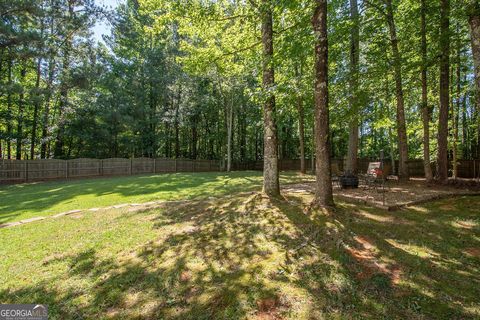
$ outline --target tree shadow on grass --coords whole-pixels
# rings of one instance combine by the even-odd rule
[[[464,319],[475,318],[467,306],[477,307],[478,258],[464,257],[459,252],[465,232],[452,226],[451,221],[463,216],[425,213],[426,217],[420,217],[418,212],[410,211],[394,214],[377,210],[340,204],[334,215],[309,215],[302,212],[306,199],[299,196],[289,196],[283,201],[244,196],[221,200],[207,200],[190,203],[166,204],[160,208],[128,213],[125,218],[144,218],[147,213],[158,236],[140,247],[126,248],[123,255],[109,259],[93,249],[48,260],[45,267],[52,268],[58,263],[67,262],[68,270],[56,277],[14,291],[6,290],[0,292],[0,301],[14,303],[47,303],[53,319],[96,318],[191,319],[242,319],[247,318],[276,319],[298,317],[317,319],[323,318]],[[478,242],[478,229],[464,240],[466,245]],[[414,248],[423,248],[421,253],[413,254]]]
[[[46,303],[51,305],[52,318],[91,318],[96,317],[162,319],[242,319],[256,309],[274,313],[283,308],[275,288],[270,286],[262,277],[265,266],[260,262],[270,253],[265,241],[259,243],[255,238],[262,234],[257,225],[249,223],[249,215],[236,210],[241,203],[236,200],[224,206],[216,207],[209,202],[199,202],[194,206],[177,206],[168,211],[165,206],[151,224],[156,228],[171,228],[172,232],[165,237],[161,236],[137,248],[128,255],[114,260],[102,258],[93,248],[70,256],[59,256],[47,261],[45,267],[54,268],[56,263],[68,262],[68,274],[18,290],[0,292],[0,299],[9,302],[25,302],[31,299],[38,303]],[[80,289],[75,287],[76,282],[88,282],[87,286]]]
[[[318,228],[313,232],[308,246],[302,247],[303,253],[297,252],[298,256],[325,254],[342,268],[337,272],[345,277],[343,283],[349,284],[342,288],[328,283],[315,287],[307,284],[325,278],[325,270],[317,267],[323,262],[319,259],[302,266],[302,273],[298,285],[305,288],[317,288],[312,294],[320,292],[329,297],[330,302],[326,311],[332,312],[336,311],[347,316],[356,315],[358,311],[368,318],[388,317],[395,318],[473,319],[479,317],[480,271],[478,258],[465,256],[463,249],[468,244],[478,244],[479,230],[466,234],[451,226],[451,220],[472,215],[461,210],[447,215],[430,212],[429,218],[419,217],[417,212],[407,210],[400,213],[391,213],[373,208],[340,205],[336,213],[331,216],[321,216],[314,219]],[[302,214],[298,207],[283,203],[277,203],[278,207],[294,224],[308,232],[306,215],[299,219]]]
[[[132,176],[101,178],[67,181],[54,181],[50,182],[0,187],[0,223],[16,220],[19,215],[26,213],[32,216],[41,212],[46,215],[60,212],[44,212],[60,204],[73,203],[65,211],[76,209],[88,209],[83,202],[75,198],[91,195],[95,198],[95,204],[90,206],[102,206],[116,204],[120,201],[127,202],[140,198],[144,201],[154,200],[155,198],[168,199],[205,197],[215,195],[219,196],[244,190],[252,190],[259,187],[259,180],[247,179],[238,184],[228,184],[222,185],[216,180],[221,179],[232,179],[244,177],[245,173],[232,173],[227,176],[223,173],[190,173]],[[116,201],[106,199],[108,203],[104,204],[99,200],[103,197],[108,198],[111,194],[120,198]]]

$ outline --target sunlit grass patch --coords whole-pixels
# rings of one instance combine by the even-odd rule
[[[480,235],[478,227],[468,229],[456,227],[456,223],[478,221],[474,209],[479,197],[466,197],[456,211],[437,211],[442,201],[422,206],[422,214],[415,208],[392,213],[367,207],[340,203],[332,213],[312,212],[305,210],[312,198],[311,194],[303,193],[285,194],[285,200],[270,200],[251,193],[232,194],[223,198],[202,198],[195,201],[142,207],[128,207],[95,212],[83,212],[75,217],[67,216],[1,230],[0,301],[8,303],[48,303],[52,319],[96,318],[183,319],[441,319],[477,319],[480,315],[479,289],[480,259],[477,254]]]
[[[396,248],[404,251],[409,254],[417,256],[423,258],[431,258],[440,256],[440,255],[432,250],[427,246],[426,245],[420,246],[410,243],[401,243],[393,239],[385,239],[385,241],[391,245]]]
[[[0,223],[16,221],[39,216],[49,216],[59,213],[77,209],[86,209],[126,203],[148,202],[154,200],[165,200],[194,199],[210,197],[218,197],[240,192],[259,190],[262,182],[261,172],[251,171],[229,173],[221,172],[193,173],[183,173],[116,177],[61,181],[44,182],[4,186],[0,186]],[[311,180],[310,175],[300,176],[293,172],[286,172],[281,174],[281,183],[288,183]]]
[[[478,220],[471,219],[467,219],[461,220],[463,219],[458,219],[456,220],[451,222],[451,225],[456,228],[464,229],[468,229],[468,230],[476,228],[480,227],[478,226],[480,225]]]

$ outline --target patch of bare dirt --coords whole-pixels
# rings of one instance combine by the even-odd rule
[[[276,313],[264,312],[258,312],[253,319],[258,320],[278,320],[285,319]]]
[[[180,275],[179,279],[180,279],[181,282],[189,282],[191,280],[192,276],[191,272],[189,271],[183,271]]]
[[[477,179],[468,179],[458,178],[456,179],[449,179],[446,184],[453,187],[463,189],[467,188],[472,189],[480,190],[480,181]]]
[[[471,248],[466,248],[464,252],[468,255],[474,257],[479,258],[480,256],[480,248],[476,247],[469,247]]]
[[[447,203],[449,204],[444,204],[439,207],[441,210],[446,211],[452,211],[456,210],[456,206],[453,204]]]
[[[281,315],[281,311],[284,307],[281,301],[276,297],[271,297],[267,298],[256,300],[257,307],[257,311],[253,319],[260,320],[278,320],[285,319]]]
[[[387,181],[384,186],[380,183],[373,185],[361,185],[355,189],[342,189],[335,185],[333,190],[334,195],[346,201],[368,204],[384,208],[393,209],[400,207],[456,195],[478,194],[480,189],[477,187],[471,187],[470,184],[447,184],[443,185],[437,184],[427,184],[423,179],[413,179],[409,182]],[[305,183],[293,184],[286,186],[281,190],[288,194],[313,193],[315,189],[315,183]]]
[[[386,263],[379,262],[375,252],[376,246],[373,240],[366,236],[357,236],[353,238],[356,242],[356,247],[347,247],[347,252],[354,258],[361,267],[361,271],[357,273],[356,277],[360,280],[367,280],[371,278],[376,274],[383,274],[388,276],[392,285],[397,285],[401,282],[402,271],[401,267],[397,265],[390,265]]]
[[[279,300],[276,298],[265,298],[263,299],[257,300],[256,305],[257,303],[257,307],[260,312],[269,312],[275,310],[279,304]]]

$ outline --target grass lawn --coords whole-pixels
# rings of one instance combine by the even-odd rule
[[[234,192],[255,190],[259,189],[262,179],[262,172],[248,172],[218,173],[186,173],[133,176],[87,179],[68,181],[58,181],[0,186],[0,223],[16,221],[39,216],[47,216],[72,210],[93,208],[125,203],[147,202],[154,200],[165,200],[188,199],[200,197],[220,196]],[[282,183],[294,182],[302,178],[290,172],[281,174]]]
[[[466,197],[439,201],[394,213],[340,202],[334,215],[303,213],[311,195],[301,193],[286,194],[286,201],[272,201],[247,195],[230,195],[221,199],[209,199],[178,204],[164,204],[154,208],[133,207],[96,212],[86,212],[0,230],[0,303],[48,303],[51,319],[285,319],[480,319],[480,197]],[[200,184],[192,187],[200,197],[202,188]],[[208,194],[214,187],[203,187]],[[260,177],[254,175],[250,178],[258,182]],[[241,174],[238,179],[251,179]],[[252,182],[253,189],[259,186]]]

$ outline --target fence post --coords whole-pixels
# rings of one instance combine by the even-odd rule
[[[68,160],[65,160],[65,178],[68,179],[68,166],[69,168],[68,164]]]
[[[130,175],[134,174],[133,173],[133,158],[130,158]]]
[[[100,162],[100,175],[103,176],[104,174],[104,173],[103,170],[104,172],[103,165],[103,159],[101,159]]]
[[[196,161],[197,160],[193,159],[192,164],[192,168],[193,170],[191,171],[195,172],[196,170]]]
[[[24,168],[25,172],[24,174],[25,176],[25,180],[27,183],[28,179],[28,160],[24,160],[25,162]]]
[[[153,172],[155,175],[156,171],[156,159],[154,156],[153,161]]]
[[[175,158],[175,172],[177,172],[177,158]]]

